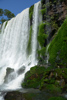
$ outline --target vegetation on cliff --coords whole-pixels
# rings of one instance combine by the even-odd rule
[[[44,30],[46,26],[46,23],[42,23],[44,22],[40,23],[39,27],[38,36],[37,38],[39,43],[40,49],[38,51],[38,55],[39,63],[41,64],[42,63],[43,64],[44,63],[44,59],[43,59],[45,55],[46,48],[44,46],[45,42],[45,38],[46,40],[48,36],[49,35],[45,34],[45,30]]]
[[[50,63],[55,66],[57,65],[61,67],[64,67],[65,66],[66,68],[67,64],[67,19],[66,19],[61,27],[58,31],[57,35],[55,37],[51,42],[49,48],[49,56],[50,54],[49,59]]]
[[[67,84],[67,72],[66,74],[67,70],[66,68],[59,69],[61,68],[52,69],[54,68],[50,67],[52,68],[48,68],[46,69],[45,67],[39,66],[35,66],[31,68],[30,71],[27,72],[25,76],[24,82],[22,83],[22,87],[27,88],[37,88],[41,90],[45,90],[51,93],[56,93],[56,94],[64,92],[64,91],[67,92],[67,89],[64,87],[67,87],[66,82]]]
[[[43,67],[46,65],[42,66],[35,66],[30,69],[31,70],[27,72],[25,76],[24,82],[22,83],[22,87],[27,88],[31,88],[40,89],[41,91],[45,91],[50,93],[54,95],[57,94],[55,95],[59,96],[59,94],[66,93],[67,91],[67,44],[66,46],[67,42],[67,17],[66,19],[62,25],[59,29],[56,35],[53,36],[53,40],[51,42],[48,51],[49,49],[49,61],[51,65],[51,66],[47,68]],[[44,43],[45,37],[46,36],[47,37],[44,32],[44,29],[45,25],[43,22],[41,25],[40,23],[39,30],[38,39],[39,43],[42,48],[44,47]],[[65,98],[61,97],[52,97],[47,100],[66,100]],[[44,36],[44,40],[43,37],[43,32],[45,36]],[[45,49],[43,53],[44,55],[45,51]]]

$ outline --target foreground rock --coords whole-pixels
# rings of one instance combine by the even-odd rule
[[[67,89],[67,84],[66,86],[67,82],[67,68],[53,68],[55,69],[48,67],[50,68],[45,69],[47,68],[40,66],[35,66],[31,68],[30,71],[27,72],[25,76],[24,82],[22,83],[22,87],[27,88],[31,88],[40,89],[41,91],[45,91],[50,93],[57,94],[66,93],[67,91],[66,87]]]
[[[15,91],[11,92],[8,92],[4,98],[6,99],[4,100],[25,100],[23,97],[22,93]]]
[[[4,99],[7,100],[67,100],[63,97],[59,96],[50,94],[46,92],[42,91],[37,93],[36,92],[32,93],[34,92],[29,93],[31,92],[24,93],[16,91],[11,91],[13,92],[9,92],[5,95]]]
[[[4,99],[7,100],[48,100],[51,96],[52,98],[52,95],[48,93],[44,92],[37,92],[39,93],[34,92],[33,94],[33,92],[29,93],[31,92],[24,93],[16,91],[11,91],[13,92],[9,92],[5,95]]]

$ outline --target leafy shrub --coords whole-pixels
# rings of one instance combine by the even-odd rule
[[[46,8],[42,9],[41,8],[41,12],[43,16],[46,12]]]
[[[45,34],[45,23],[41,23],[39,26],[38,39],[38,41],[41,47],[43,47],[45,42],[46,37],[47,39],[47,34]]]

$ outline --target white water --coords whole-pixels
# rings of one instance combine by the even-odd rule
[[[28,57],[27,52],[27,47],[29,36],[30,25],[29,16],[29,8],[26,9],[15,17],[16,18],[13,18],[9,21],[8,22],[6,28],[4,28],[6,23],[4,23],[2,27],[2,31],[0,37],[0,91],[14,90],[22,88],[21,87],[21,82],[23,81],[25,74],[32,66],[36,65],[38,61],[37,58],[36,54],[37,48],[37,39],[38,23],[39,23],[38,16],[39,10],[38,5],[39,7],[40,2],[39,2],[34,5],[33,18],[33,28],[31,45],[32,47],[32,51],[30,55]],[[15,70],[11,73],[10,73],[8,78],[6,82],[5,83],[6,70],[8,67],[12,68]],[[18,74],[18,70],[21,68],[23,69],[24,67],[25,65],[25,70],[22,74]],[[3,100],[3,98],[4,97],[0,96],[0,100]],[[13,76],[14,78],[11,77]]]
[[[34,64],[37,60],[36,55],[37,47],[37,38],[38,26],[39,21],[38,20],[39,15],[38,10],[40,9],[37,9],[39,5],[39,2],[37,6],[37,4],[34,5],[33,18],[33,23],[32,32],[33,30],[32,35],[32,45],[33,43],[32,48],[32,56],[33,62]],[[36,42],[34,42],[35,40]],[[35,48],[34,49],[34,47],[35,47]]]

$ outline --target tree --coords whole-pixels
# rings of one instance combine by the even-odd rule
[[[0,23],[2,23],[6,21],[7,20],[2,17],[0,21],[2,22]]]
[[[8,17],[8,19],[10,19],[16,16],[10,11],[6,9],[4,11],[4,15]]]
[[[0,9],[0,16],[4,15],[3,14],[3,9]]]
[[[2,23],[11,19],[12,18],[16,16],[10,11],[6,9],[5,10],[1,9],[0,10],[0,23]]]

